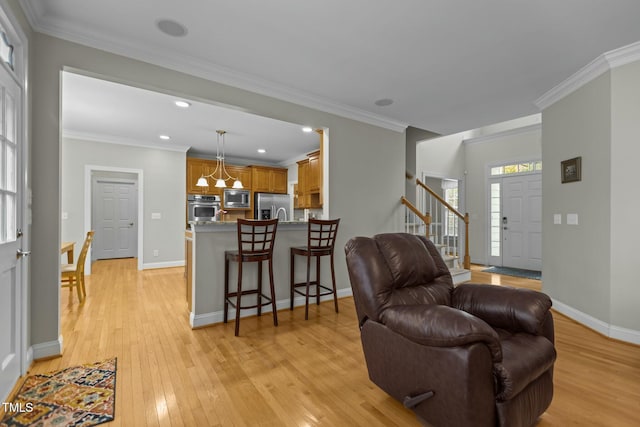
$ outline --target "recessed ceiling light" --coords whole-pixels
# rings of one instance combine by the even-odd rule
[[[392,104],[393,104],[394,101],[392,99],[386,98],[382,98],[384,99],[380,99],[374,102],[376,106],[388,106]]]
[[[159,30],[163,33],[170,36],[175,37],[182,37],[186,35],[188,31],[186,27],[176,21],[169,19],[161,19],[156,21],[156,25]]]
[[[308,133],[313,131],[314,130],[310,127],[304,127],[302,128],[303,132],[307,132]]]
[[[260,148],[262,149],[258,149],[257,152],[262,154],[267,152],[265,151],[267,150]]]
[[[186,108],[190,107],[191,104],[189,102],[182,100],[177,100],[176,102],[175,100],[175,105],[182,108]]]
[[[169,140],[171,139],[170,136],[166,135],[160,135],[159,138],[163,140]]]

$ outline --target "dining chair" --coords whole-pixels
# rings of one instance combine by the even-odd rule
[[[61,269],[61,287],[66,287],[70,288],[70,292],[75,287],[77,291],[79,302],[83,302],[86,296],[86,291],[84,274],[86,257],[94,236],[95,232],[92,230],[87,232],[87,235],[75,264],[62,264]]]

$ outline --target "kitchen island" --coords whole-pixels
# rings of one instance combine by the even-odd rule
[[[224,296],[224,267],[226,250],[237,250],[237,222],[190,222],[191,240],[186,242],[191,245],[191,256],[186,258],[191,265],[186,268],[191,271],[191,282],[186,285],[191,286],[190,323],[192,329],[223,322]],[[303,246],[307,244],[307,235],[308,223],[304,221],[280,221],[277,228],[273,257],[275,296],[278,309],[288,308],[290,299],[290,256],[289,247],[294,246]],[[248,263],[243,266],[243,289],[254,289],[257,284],[257,263]],[[296,257],[296,281],[305,280],[306,263],[302,257]],[[237,263],[231,262],[230,267],[229,283],[231,289],[235,289],[237,281]],[[263,272],[263,285],[268,290],[268,269],[265,261]],[[241,311],[242,317],[256,314],[256,309]],[[330,279],[328,267],[326,273],[323,262],[321,278]],[[271,306],[264,306],[262,312],[271,312]],[[295,305],[304,304],[304,299],[297,301]],[[230,321],[234,320],[235,314],[230,314]],[[248,296],[248,303],[255,296]]]

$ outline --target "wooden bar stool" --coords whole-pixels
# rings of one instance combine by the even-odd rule
[[[237,229],[238,251],[225,251],[224,323],[227,323],[229,304],[236,309],[235,322],[235,336],[239,336],[240,313],[241,309],[257,308],[257,313],[260,317],[262,306],[272,304],[274,326],[278,326],[273,273],[273,250],[278,220],[255,220],[237,219]],[[258,280],[257,289],[242,290],[243,262],[258,262]],[[238,262],[238,272],[237,291],[229,291],[229,261]],[[263,261],[268,261],[270,297],[262,293],[262,273]],[[241,305],[241,296],[255,293],[258,301],[253,305]]]
[[[305,320],[308,320],[308,315],[309,297],[316,297],[316,304],[320,304],[320,297],[326,295],[333,294],[335,310],[338,314],[338,307],[334,263],[334,247],[339,223],[341,219],[327,220],[310,219],[308,225],[308,232],[307,247],[290,247],[290,307],[293,311],[295,293],[305,296]],[[327,287],[322,285],[320,281],[320,261],[322,256],[330,256],[330,263],[332,279],[332,288]],[[295,283],[295,255],[305,256],[307,261],[306,266],[306,282]],[[316,273],[314,282],[310,278],[312,257],[315,257],[316,263]],[[316,285],[315,293],[310,294],[310,287]],[[297,289],[304,287],[304,291]]]

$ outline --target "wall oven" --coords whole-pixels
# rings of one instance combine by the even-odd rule
[[[217,221],[218,219],[217,215],[220,209],[220,197],[216,195],[187,195],[188,221]]]
[[[242,189],[224,189],[223,194],[223,209],[250,209],[250,190]]]

